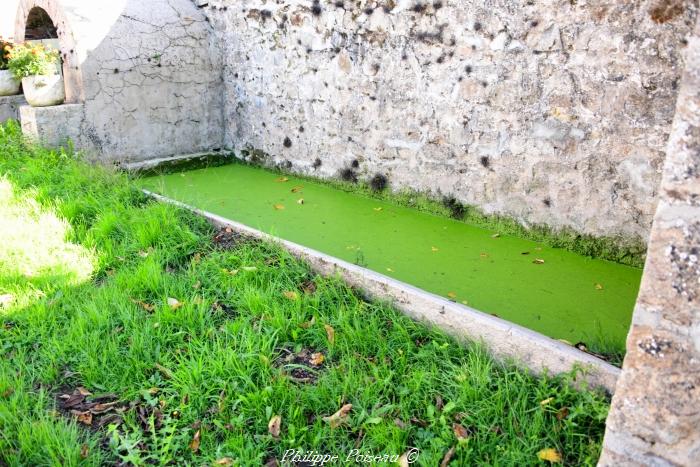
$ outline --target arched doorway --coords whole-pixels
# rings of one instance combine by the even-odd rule
[[[60,0],[20,0],[15,21],[15,41],[19,43],[32,40],[48,41],[51,45],[59,49],[62,61],[62,67],[65,84],[66,103],[82,103],[84,99],[81,70],[79,61],[79,57],[71,25],[61,5]]]
[[[35,7],[30,10],[26,20],[25,33],[25,40],[39,40],[58,39],[58,34],[57,29],[48,13],[43,9],[39,7]]]

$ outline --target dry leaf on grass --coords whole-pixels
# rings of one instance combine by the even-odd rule
[[[197,430],[193,437],[192,441],[189,444],[189,448],[194,452],[198,452],[200,446],[201,438],[201,434],[200,430]]]
[[[300,324],[299,327],[306,329],[310,328],[315,322],[315,316],[312,316],[311,320]]]
[[[470,435],[469,430],[460,424],[454,423],[453,426],[453,431],[457,439],[461,441],[462,440],[468,439]]]
[[[545,262],[545,260],[540,258],[536,258],[533,262],[535,264],[544,264]]]
[[[309,358],[309,363],[314,366],[320,366],[325,360],[325,358],[323,354],[319,352],[312,354],[310,360]]]
[[[352,408],[352,404],[345,404],[336,412],[330,416],[323,417],[323,421],[328,422],[333,429],[337,427],[344,422]]]
[[[180,301],[174,298],[170,297],[167,298],[167,303],[169,307],[173,310],[177,310],[179,308],[184,305],[180,302]]]
[[[155,306],[151,304],[138,300],[134,299],[130,299],[131,302],[139,306],[145,310],[149,312],[153,312],[155,310]]]
[[[553,400],[553,399],[554,398],[550,397],[545,399],[541,401],[540,400],[540,405],[543,406],[550,404]]]
[[[233,460],[231,458],[225,457],[223,458],[217,459],[214,463],[215,465],[230,466],[233,464]]]
[[[448,292],[447,294],[448,298],[453,299],[455,299],[457,296],[458,295],[454,292]]]
[[[447,452],[443,458],[440,464],[440,467],[447,467],[448,465],[451,461],[454,455],[456,448],[455,446],[452,446]]]
[[[561,456],[559,452],[555,449],[551,448],[547,448],[539,451],[538,454],[538,458],[541,460],[547,461],[551,463],[561,463]]]
[[[268,430],[272,437],[276,439],[280,439],[279,438],[281,427],[281,416],[275,414],[269,421],[268,426]]]
[[[273,207],[276,210],[284,210],[285,208],[286,207],[282,204],[274,204]]]
[[[335,332],[333,327],[327,324],[324,325],[324,326],[329,344],[333,345],[334,344],[335,336]]]
[[[301,185],[296,185],[298,186],[294,186],[290,191],[293,193],[297,193],[302,190],[303,190],[303,186]]]
[[[298,295],[297,292],[293,291],[284,291],[283,294],[284,297],[290,300],[296,300],[298,299]]]
[[[87,444],[83,444],[81,447],[80,451],[80,455],[82,459],[86,459],[88,457],[89,453],[89,447]]]
[[[277,177],[279,178],[275,179],[275,182],[286,182],[290,179],[287,177],[281,176],[283,177]]]

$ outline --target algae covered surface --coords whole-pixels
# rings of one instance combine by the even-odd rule
[[[144,188],[359,265],[529,328],[554,338],[576,343],[583,342],[593,348],[622,351],[641,277],[641,269],[582,256],[571,252],[448,219],[358,194],[341,191],[320,183],[241,164],[220,166],[143,178],[139,182]]]

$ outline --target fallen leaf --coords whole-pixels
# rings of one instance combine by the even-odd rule
[[[443,458],[440,464],[440,467],[447,467],[450,462],[451,462],[452,458],[454,455],[456,448],[455,446],[452,446],[447,452]]]
[[[325,323],[324,327],[326,331],[327,337],[329,344],[333,345],[334,343],[335,336],[335,332],[333,327]]]
[[[314,281],[310,280],[306,280],[308,281],[303,282],[300,287],[303,292],[307,294],[312,294],[316,291],[317,287]]]
[[[540,258],[536,258],[533,262],[535,264],[544,264],[545,262],[545,260]]]
[[[193,437],[192,441],[189,444],[189,448],[194,452],[198,452],[200,445],[201,438],[201,434],[200,430],[197,430]]]
[[[307,322],[302,323],[298,326],[304,329],[307,329],[311,327],[315,322],[315,316],[312,316],[311,320]]]
[[[81,386],[79,387],[76,388],[76,389],[79,394],[83,396],[88,396],[92,395],[92,393],[88,391],[88,390]]]
[[[274,439],[279,439],[280,432],[281,426],[281,416],[275,414],[270,420],[268,424],[268,430]]]
[[[595,285],[595,289],[598,290],[603,290],[603,285],[599,283],[596,283]]]
[[[290,191],[293,193],[297,193],[302,190],[303,190],[303,186],[301,185],[296,185],[298,186],[294,186]]]
[[[480,252],[480,257],[485,258],[489,256],[489,254],[487,253],[482,252],[481,254]]]
[[[454,292],[448,292],[447,295],[450,299],[455,299],[457,296],[458,295]]]
[[[560,421],[566,418],[569,414],[569,410],[567,407],[563,407],[557,411],[556,416],[557,420],[561,420]]]
[[[403,429],[407,428],[406,427],[406,424],[400,419],[399,418],[395,418],[394,421],[395,425],[400,428]]]
[[[231,458],[225,457],[224,458],[218,459],[215,461],[215,465],[230,466],[233,464],[233,460]]]
[[[167,297],[167,303],[169,307],[173,310],[176,310],[182,306],[183,304],[176,299],[171,297]]]
[[[381,207],[377,207],[373,208],[375,212],[376,211],[378,212],[383,210],[383,208]]]
[[[80,455],[82,459],[86,459],[88,457],[89,453],[89,447],[87,444],[83,444],[81,447],[80,451]]]
[[[92,425],[92,419],[93,417],[91,412],[89,411],[82,412],[74,410],[70,412],[77,417],[77,421],[84,424],[89,426]]]
[[[538,459],[548,461],[551,463],[557,463],[561,462],[561,456],[558,451],[552,448],[548,448],[538,451]]]
[[[296,300],[298,299],[298,295],[297,292],[293,291],[284,291],[283,294],[284,297],[290,300]]]
[[[301,198],[297,200],[297,204],[303,205],[304,204],[304,200],[305,199]]]
[[[432,252],[436,252],[440,250],[436,247],[432,246],[431,249]]]
[[[332,416],[323,417],[323,421],[330,423],[331,428],[335,428],[344,422],[352,408],[352,404],[345,404],[336,412]]]
[[[468,305],[468,301],[467,300],[463,300],[460,302],[464,305]]]
[[[283,177],[277,177],[279,178],[275,179],[275,182],[286,182],[290,179],[287,177],[281,176]]]
[[[322,353],[318,352],[312,354],[310,360],[309,358],[309,363],[313,365],[314,366],[319,366],[325,361],[325,357]]]
[[[200,262],[201,260],[201,254],[199,253],[195,253],[193,256],[193,262],[196,264]]]
[[[453,423],[453,431],[455,435],[458,440],[464,440],[469,438],[470,434],[467,428],[460,424],[455,423],[454,425]]]
[[[500,233],[496,233],[492,235],[491,234],[491,238],[498,238],[500,237]]]
[[[276,210],[284,210],[285,208],[286,207],[282,204],[274,204],[273,207]]]
[[[173,378],[173,374],[172,373],[169,369],[158,363],[155,363],[155,368],[159,370],[167,379],[171,379]]]
[[[388,268],[385,269],[389,272],[393,272],[395,271],[391,268],[386,267]]]
[[[554,398],[550,397],[545,399],[541,401],[540,400],[540,405],[543,406],[550,404],[553,400],[553,399]]]
[[[528,251],[525,251],[521,252],[521,255],[528,255],[531,253]]]
[[[155,305],[150,304],[139,300],[131,299],[130,300],[131,302],[141,307],[145,310],[149,312],[151,312],[155,310]]]

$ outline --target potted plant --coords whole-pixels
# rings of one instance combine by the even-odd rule
[[[16,79],[21,79],[25,97],[30,106],[39,107],[57,105],[63,103],[65,99],[65,92],[63,78],[60,72],[59,63],[59,54],[57,50],[47,48],[40,44],[28,44],[14,45],[10,50],[9,55],[8,67]]]
[[[12,72],[8,69],[9,55],[12,48],[12,43],[1,38],[0,39],[0,96],[9,96],[18,94],[20,89],[20,81],[16,79]]]

